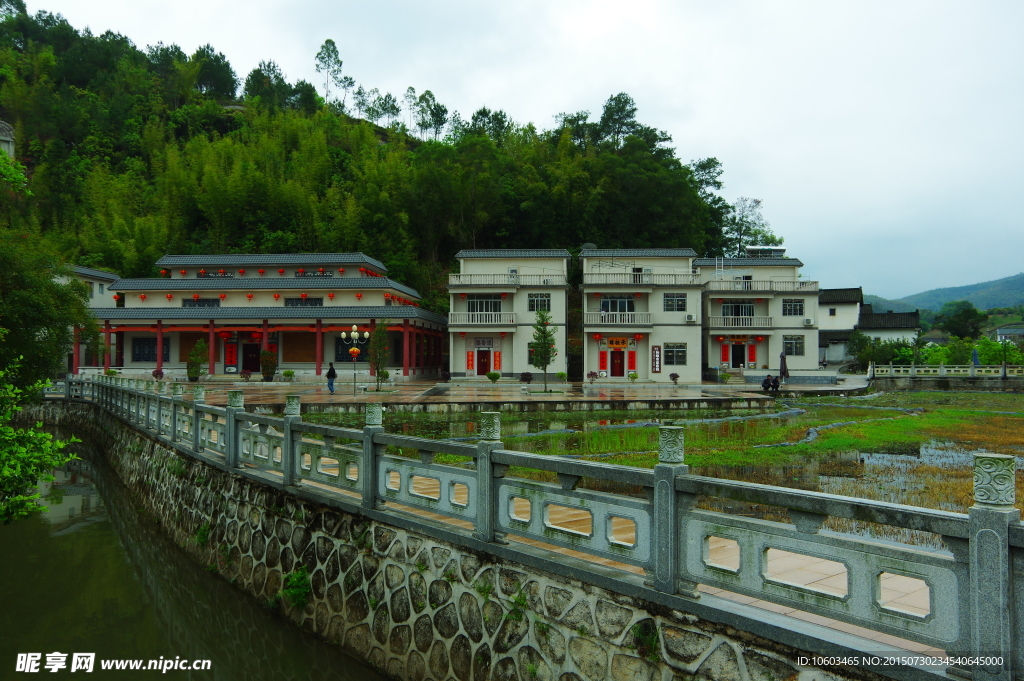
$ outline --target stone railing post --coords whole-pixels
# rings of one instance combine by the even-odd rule
[[[976,666],[973,670],[973,681],[1011,681],[1013,657],[1013,588],[1008,531],[1009,524],[1019,522],[1020,512],[1015,507],[1015,457],[984,452],[974,454],[974,505],[968,510],[970,531],[969,558],[971,586],[972,656],[1003,658],[1003,665]]]
[[[226,465],[230,468],[239,468],[240,456],[240,442],[238,421],[236,415],[240,412],[244,412],[244,392],[240,390],[228,390],[227,395],[227,403],[225,411],[225,432],[224,455]]]
[[[70,400],[72,395],[71,380],[70,376],[66,376],[64,383],[64,395],[65,399]]]
[[[941,377],[947,377],[946,366],[944,363],[939,365],[939,374],[937,374]]]
[[[283,483],[290,486],[295,484],[299,465],[295,443],[295,432],[292,424],[301,420],[301,397],[297,395],[286,395],[282,435],[282,463]]]
[[[976,367],[972,362],[969,366],[969,377],[976,377],[977,373]]]
[[[875,365],[873,361],[869,361],[869,364],[867,370],[867,379],[870,380],[875,377]]]
[[[178,422],[180,415],[183,390],[180,383],[173,383],[171,386],[171,411],[170,424],[171,428],[170,435],[170,441],[175,442],[179,440],[179,426]]]
[[[910,371],[909,375],[912,377],[916,377],[917,375],[917,370],[916,363],[912,362],[910,366]]]
[[[677,426],[660,426],[659,431],[659,462],[654,468],[652,547],[653,570],[651,576],[651,583],[654,588],[665,593],[678,593],[697,598],[696,584],[679,580],[680,565],[685,555],[685,548],[679,537],[680,533],[682,516],[692,503],[693,499],[685,499],[675,491],[675,477],[688,474],[689,468],[684,462],[685,451],[684,428]]]
[[[156,381],[154,386],[155,398],[155,432],[157,436],[163,435],[163,422],[162,418],[163,414],[163,400],[161,399],[163,394],[164,386],[161,380]]]
[[[500,412],[481,412],[480,417],[480,434],[482,439],[477,445],[476,469],[477,473],[477,514],[474,534],[480,541],[495,542],[496,509],[495,490],[491,452],[502,447]]]
[[[203,415],[199,408],[199,406],[205,403],[205,386],[199,385],[194,387],[193,400],[192,431],[192,450],[197,453],[203,451],[200,431],[200,427]]]
[[[384,431],[383,422],[383,405],[379,403],[365,403],[365,423],[363,431],[363,452],[359,469],[358,479],[362,500],[360,505],[364,508],[373,509],[377,507],[378,466],[377,461],[378,446],[373,441],[373,435]]]

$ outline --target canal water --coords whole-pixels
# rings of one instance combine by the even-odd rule
[[[80,678],[82,671],[71,672],[72,653],[95,653],[94,671],[85,679],[176,679],[180,681],[248,681],[265,679],[314,681],[383,680],[381,675],[339,650],[306,634],[262,606],[221,577],[205,570],[162,534],[155,521],[136,509],[125,489],[107,468],[83,458],[55,472],[57,496],[50,499],[49,512],[0,527],[0,580],[6,591],[0,614],[0,679],[35,678],[15,671],[18,653],[41,653],[39,673],[46,678]],[[160,660],[210,660],[209,671],[103,671],[100,660],[137,659]],[[53,674],[45,667],[48,653],[66,653],[66,667]]]

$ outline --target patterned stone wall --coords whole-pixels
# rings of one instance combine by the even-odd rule
[[[682,681],[690,679],[823,681],[841,678],[878,679],[873,673],[850,670],[841,676],[795,664],[799,651],[734,629],[597,588],[580,581],[544,573],[331,508],[309,503],[274,488],[187,458],[117,422],[87,404],[64,406],[50,403],[32,409],[25,417],[63,425],[67,431],[109,443],[108,461],[145,510],[158,518],[167,533],[187,552],[309,632],[348,651],[393,678],[414,681],[533,681]],[[311,598],[303,609],[292,607],[280,594],[285,577],[303,565],[310,576]]]

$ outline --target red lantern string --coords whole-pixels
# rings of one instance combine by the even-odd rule
[[[281,296],[280,295],[279,293],[274,293],[273,296],[275,300],[279,300]]]
[[[222,300],[226,299],[226,294],[222,293],[219,296],[220,299]]]
[[[193,294],[192,298],[195,300],[198,300],[200,297],[200,295],[198,294]]]
[[[225,270],[224,269],[220,269],[219,268],[218,273],[222,275],[225,274]]]
[[[145,301],[146,297],[147,297],[145,293],[139,295],[140,300]]]
[[[361,299],[363,295],[362,293],[356,293],[355,296],[358,299],[356,300],[361,300]]]
[[[244,275],[246,272],[246,270],[244,269],[239,269],[238,271],[239,275]]]
[[[253,294],[251,293],[247,293],[246,295],[247,299],[251,301],[253,297]]]
[[[168,275],[168,271],[163,269],[159,271],[162,277],[166,277]]]
[[[183,269],[179,271],[181,276],[184,277],[186,276],[187,272],[187,271]]]
[[[258,272],[261,276],[265,274],[265,270],[263,269],[258,269]]]
[[[301,293],[300,296],[302,299],[306,299],[308,296],[308,294],[306,293]]]
[[[113,298],[116,301],[120,300],[120,296],[114,293]]]
[[[173,295],[169,293],[165,296],[168,301],[172,300],[173,296]]]
[[[332,291],[332,293],[328,293],[328,297],[332,302],[335,296],[335,295]]]
[[[283,275],[285,271],[282,267],[281,269],[278,269],[278,271],[279,275]]]

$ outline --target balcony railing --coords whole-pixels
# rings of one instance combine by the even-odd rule
[[[651,326],[652,322],[651,312],[586,312],[584,322],[585,326],[606,324],[613,325]]]
[[[468,274],[455,273],[449,275],[449,286],[565,286],[566,280],[564,275],[558,274]]]
[[[584,273],[583,278],[584,285],[642,285],[655,286],[692,285],[698,283],[698,275],[688,274],[625,273]]]
[[[766,281],[743,280],[718,280],[705,282],[705,291],[725,292],[729,291],[756,292],[815,292],[819,290],[819,281]]]
[[[515,313],[509,312],[451,312],[449,315],[449,325],[512,325],[516,323],[516,317]]]
[[[769,328],[773,326],[773,318],[762,316],[732,316],[728,317],[716,316],[708,317],[708,328]]]

